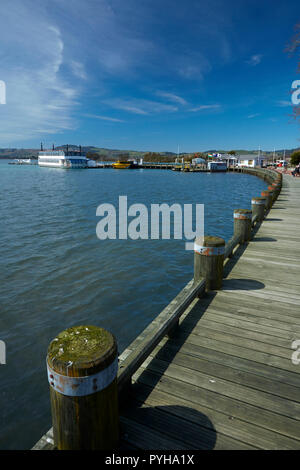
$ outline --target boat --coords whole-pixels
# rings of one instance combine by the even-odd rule
[[[67,149],[66,151],[60,150],[41,150],[38,155],[38,165],[41,166],[61,168],[69,169],[70,168],[88,168],[88,160],[83,152],[82,154],[81,147],[79,151],[75,150],[70,151]]]
[[[31,165],[36,164],[36,159],[16,159],[12,162],[9,162],[9,164],[20,165]]]
[[[131,162],[129,161],[122,161],[118,160],[118,161],[112,164],[112,167],[115,169],[127,169],[131,167]]]

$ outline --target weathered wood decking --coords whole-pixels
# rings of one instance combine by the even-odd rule
[[[122,437],[120,450],[255,449],[300,449],[300,366],[292,363],[292,342],[300,338],[300,180],[285,175],[281,193],[275,204],[249,244],[239,246],[232,257],[225,263],[223,287],[221,291],[211,292],[200,299],[194,297],[202,283],[191,288],[190,282],[178,296],[121,355],[118,382],[122,397],[126,394],[128,371],[132,367],[136,371],[130,391],[121,409],[121,423]],[[147,337],[163,333],[177,311],[183,312],[179,326],[159,343],[152,338],[151,343],[158,346],[152,350]],[[53,449],[53,437],[51,429],[36,445],[34,449]],[[141,365],[138,370],[134,366],[134,361]],[[194,300],[189,305],[189,298]]]
[[[300,366],[292,363],[292,342],[300,337],[300,180],[285,175],[280,196],[248,247],[240,247],[226,265],[223,290],[208,294],[205,298],[194,300],[181,318],[180,327],[172,338],[164,338],[154,352],[147,359],[134,376],[130,396],[121,410],[122,439],[123,447],[145,449],[300,449]]]

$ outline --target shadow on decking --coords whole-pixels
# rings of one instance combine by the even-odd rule
[[[251,241],[254,242],[277,242],[277,239],[276,239],[272,237],[256,237]]]
[[[232,279],[223,280],[223,282],[222,291],[231,290],[229,291],[236,290],[256,290],[263,289],[265,288],[265,284],[261,282],[251,279],[236,279],[232,278]]]
[[[207,416],[192,408],[183,406],[141,406],[131,403],[122,414],[121,421],[121,439],[138,448],[148,450],[183,450],[190,449],[209,450],[215,447],[217,435],[214,426]],[[145,393],[145,387],[142,387],[142,394]],[[137,385],[141,390],[141,385]]]
[[[284,219],[276,218],[267,218],[264,220],[264,224],[266,222],[273,221],[271,222],[276,221],[281,221]]]

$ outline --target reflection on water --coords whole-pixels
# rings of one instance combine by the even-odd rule
[[[240,174],[216,174],[182,173],[163,170],[66,170],[10,165],[2,161],[0,167],[1,216],[2,222],[1,239],[0,300],[1,304],[0,337],[7,344],[7,364],[0,367],[1,380],[0,399],[0,449],[30,448],[50,426],[49,395],[45,364],[46,353],[49,342],[63,329],[78,324],[93,324],[108,328],[117,336],[120,353],[180,290],[193,275],[193,253],[184,250],[185,242],[180,240],[112,240],[100,241],[96,236],[96,208],[103,203],[111,203],[117,207],[119,195],[128,195],[128,204],[141,203],[150,208],[150,204],[175,203],[205,204],[205,233],[230,239],[233,229],[232,211],[237,208],[250,208],[251,196],[258,196],[267,185],[256,177]]]

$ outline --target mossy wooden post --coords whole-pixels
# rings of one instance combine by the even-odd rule
[[[240,240],[241,241],[238,242],[242,244],[250,240],[251,236],[252,222],[252,210],[237,209],[235,210],[234,211],[234,236],[238,236]]]
[[[49,345],[47,359],[48,378],[50,386],[50,394],[53,426],[54,444],[58,450],[112,450],[116,448],[119,440],[119,427],[117,381],[118,360],[117,345],[114,336],[103,328],[92,326],[76,326],[68,329],[59,334]]]
[[[266,202],[266,198],[262,197],[254,197],[256,198],[252,198],[251,202],[252,212],[252,217],[258,216],[258,221],[260,221],[261,222],[264,218],[265,208]]]
[[[194,279],[197,283],[199,280],[204,278],[206,282],[206,291],[221,289],[223,277],[223,269],[225,245],[225,240],[219,237],[205,236],[196,239],[194,245]]]

